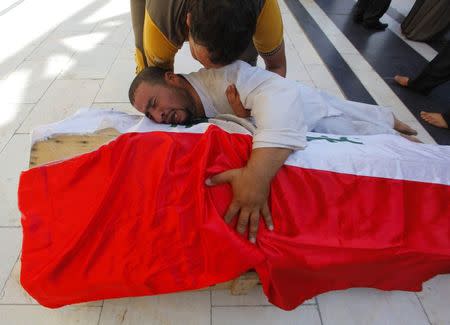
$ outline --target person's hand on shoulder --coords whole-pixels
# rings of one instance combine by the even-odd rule
[[[240,96],[238,91],[235,85],[234,84],[230,84],[227,88],[225,94],[230,105],[235,115],[242,118],[246,118],[250,116],[250,110],[245,109],[240,99]]]

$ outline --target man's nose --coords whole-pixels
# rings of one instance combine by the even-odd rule
[[[152,107],[150,113],[151,115],[153,120],[158,123],[162,123],[164,122],[165,114],[163,110],[159,107]]]

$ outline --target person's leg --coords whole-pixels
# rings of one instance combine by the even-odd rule
[[[438,127],[442,128],[446,128],[448,129],[450,125],[450,113],[441,113],[427,112],[421,111],[420,114],[421,118],[432,125]]]
[[[397,119],[395,115],[393,115],[394,117],[394,130],[395,130],[405,135],[417,135],[417,131],[415,130],[405,123]]]
[[[367,28],[380,30],[385,29],[388,25],[380,22],[379,20],[385,13],[388,9],[391,2],[391,0],[373,0],[370,5],[365,12],[363,18],[363,25]]]
[[[446,45],[438,54],[425,68],[416,78],[408,81],[407,86],[411,89],[425,94],[429,93],[432,89],[441,84],[450,80],[450,41]]]
[[[137,67],[136,68],[136,73],[143,69],[146,65],[143,46],[143,30],[144,24],[145,10],[146,0],[130,0],[130,7],[132,23],[133,31],[135,39],[135,59]]]
[[[370,5],[371,4],[371,0],[358,0],[356,4],[354,5],[353,10],[353,20],[358,23],[360,23],[363,21],[363,17],[365,12]]]
[[[324,131],[317,132],[324,132],[346,134],[358,134],[362,135],[377,134],[386,134],[399,132],[408,135],[417,135],[416,131],[406,124],[398,120],[393,114],[391,109],[385,107],[347,100],[336,97],[320,90],[320,96],[323,102],[332,108],[342,113],[338,119],[329,117],[325,120],[320,121],[313,129],[320,128]]]

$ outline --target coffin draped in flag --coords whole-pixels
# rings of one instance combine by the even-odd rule
[[[19,188],[19,206],[22,213],[23,240],[21,284],[41,304],[51,308],[80,302],[110,298],[149,295],[195,289],[230,280],[250,269],[256,269],[269,301],[283,309],[293,309],[307,299],[327,291],[355,287],[371,287],[386,290],[420,290],[422,282],[437,274],[450,272],[450,198],[449,147],[413,144],[397,136],[345,137],[310,133],[308,148],[292,155],[272,182],[269,201],[275,228],[273,233],[260,224],[256,246],[236,233],[233,225],[227,225],[222,218],[232,198],[231,186],[227,185],[208,187],[204,185],[205,179],[223,171],[244,166],[251,152],[252,138],[247,135],[229,133],[211,125],[205,133],[152,132],[125,134],[95,151],[68,160],[31,169],[22,173]]]

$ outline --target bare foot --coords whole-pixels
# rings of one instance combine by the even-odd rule
[[[401,136],[409,140],[410,141],[417,143],[424,143],[417,138],[417,137],[410,135],[402,134],[398,134]]]
[[[394,80],[399,84],[404,87],[406,87],[408,86],[409,78],[410,77],[398,75],[395,75]]]
[[[415,130],[405,123],[399,120],[394,116],[394,130],[406,135],[417,135],[417,131]]]
[[[446,128],[448,129],[449,127],[447,123],[444,119],[441,113],[437,113],[427,112],[421,111],[420,114],[421,118],[432,125],[438,127],[442,128]]]

